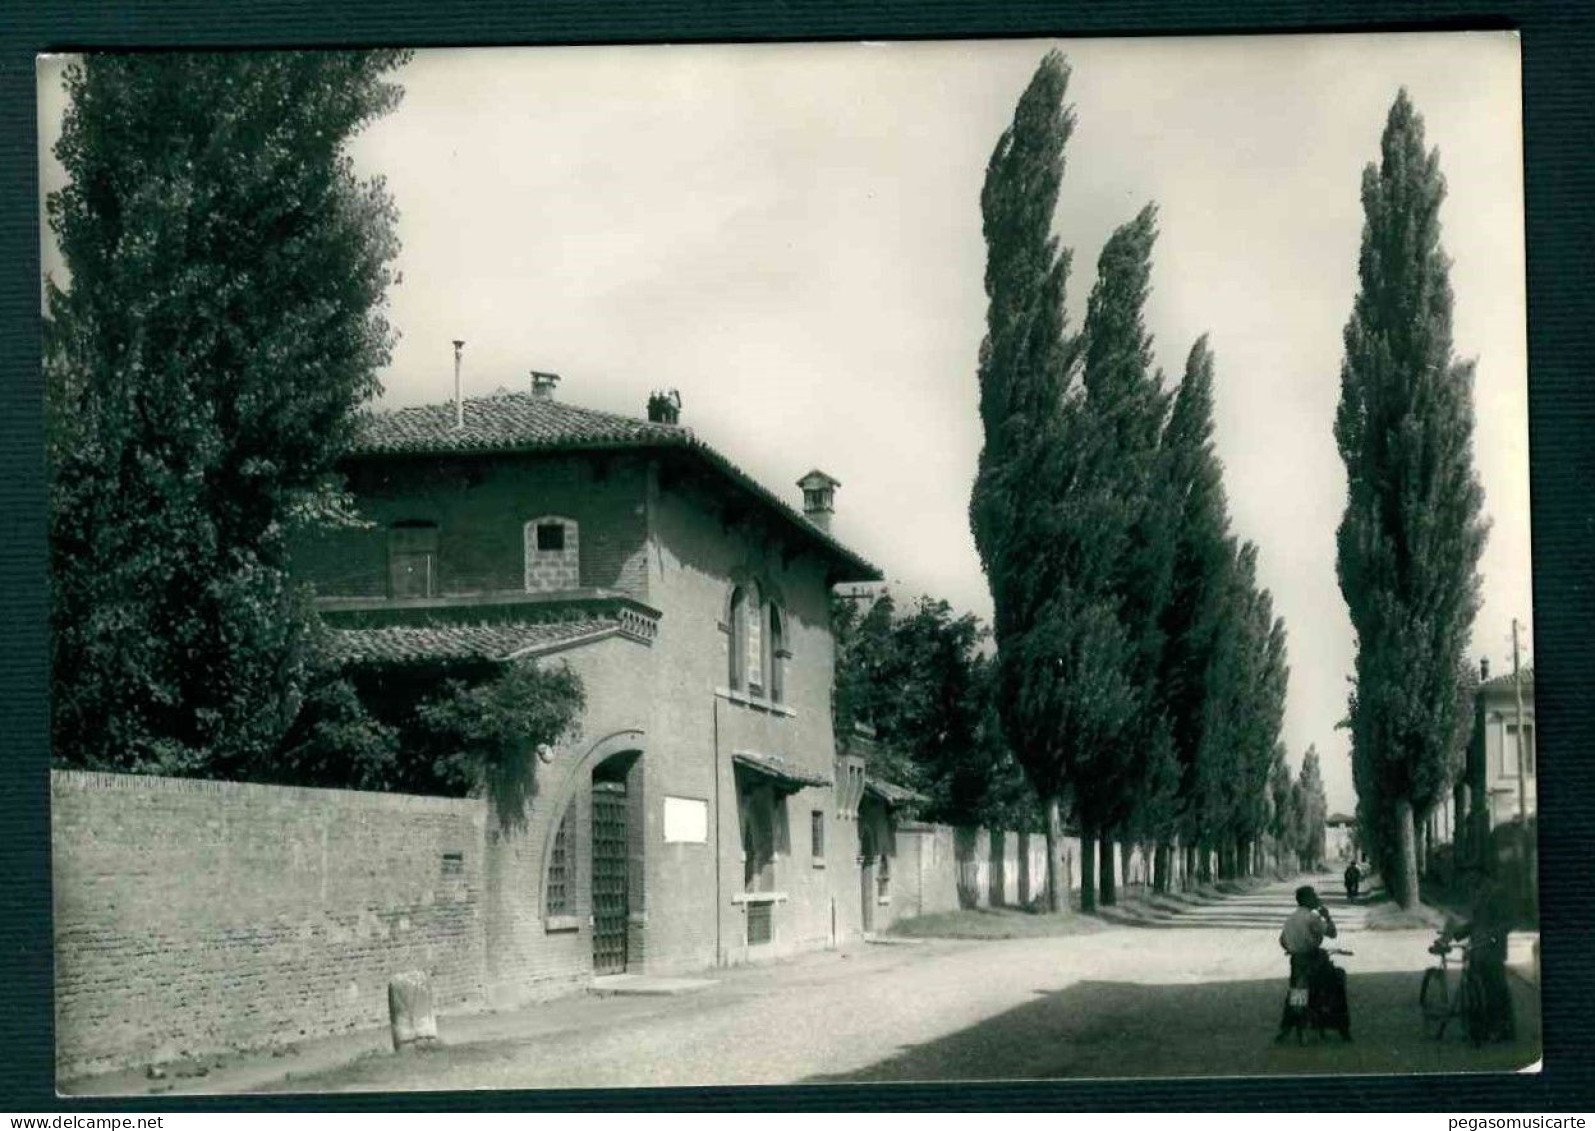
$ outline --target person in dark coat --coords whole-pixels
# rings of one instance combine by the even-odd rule
[[[1349,863],[1344,875],[1344,880],[1348,901],[1355,900],[1359,892],[1361,873],[1356,860],[1352,859]]]
[[[1496,879],[1483,873],[1473,873],[1470,905],[1465,914],[1450,916],[1438,940],[1443,944],[1456,939],[1468,939],[1471,945],[1470,960],[1483,988],[1483,1015],[1485,1030],[1478,1038],[1487,1041],[1510,1041],[1515,1039],[1515,1018],[1506,968],[1509,938],[1513,923],[1510,898]]]

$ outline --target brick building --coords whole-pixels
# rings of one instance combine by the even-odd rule
[[[537,789],[522,823],[493,822],[486,838],[484,925],[488,1001],[507,1004],[612,972],[675,973],[828,945],[864,931],[869,898],[878,899],[885,836],[873,834],[862,867],[858,812],[866,793],[865,758],[838,748],[830,715],[834,657],[827,597],[833,584],[878,580],[881,573],[829,534],[835,479],[813,471],[802,480],[805,514],[790,507],[677,422],[679,401],[655,397],[644,420],[583,409],[555,400],[552,375],[534,375],[533,390],[391,412],[370,419],[346,465],[349,486],[369,527],[326,532],[296,549],[296,566],[317,588],[320,607],[344,663],[377,669],[455,660],[568,664],[583,679],[587,702],[578,737],[538,753]],[[902,798],[871,782],[869,812]]]

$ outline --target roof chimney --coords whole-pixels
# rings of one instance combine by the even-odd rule
[[[1487,682],[1490,677],[1490,664],[1488,656],[1480,658],[1480,674],[1481,682]]]
[[[797,484],[803,492],[804,512],[809,521],[822,531],[829,533],[831,517],[834,511],[834,492],[841,482],[816,468],[800,479]]]
[[[682,402],[678,390],[673,389],[666,391],[654,391],[650,396],[647,403],[647,418],[650,422],[673,425],[678,424]]]
[[[465,342],[461,340],[453,340],[454,358],[456,428],[463,428],[463,404],[461,384],[461,366],[462,352]]]
[[[554,391],[561,378],[557,374],[535,371],[530,371],[532,394],[534,399],[546,401],[554,400]]]

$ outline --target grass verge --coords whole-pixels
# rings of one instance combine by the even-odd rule
[[[973,908],[908,918],[894,923],[887,933],[895,937],[991,940],[1071,936],[1098,932],[1109,926],[1095,917],[1081,914],[1076,907],[1070,914],[1054,914],[1019,908]]]

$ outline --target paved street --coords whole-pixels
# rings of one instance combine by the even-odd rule
[[[344,1065],[323,1067],[309,1050],[300,1062],[276,1062],[276,1081],[224,1070],[207,1079],[178,1082],[215,1090],[269,1087],[275,1090],[430,1089],[793,1083],[803,1081],[870,1081],[1504,1070],[1537,1060],[1538,1009],[1533,989],[1514,978],[1521,1041],[1476,1051],[1454,1036],[1438,1044],[1422,1034],[1417,999],[1430,931],[1366,931],[1365,910],[1331,898],[1349,973],[1355,1041],[1273,1045],[1286,968],[1274,939],[1291,904],[1291,884],[1277,884],[1250,894],[1219,899],[1172,898],[1166,911],[1134,904],[1068,937],[987,942],[931,941],[916,945],[879,945],[713,974],[714,987],[680,997],[572,998],[518,1012],[443,1020],[444,1050],[396,1058],[381,1051],[383,1034],[337,1053]]]

